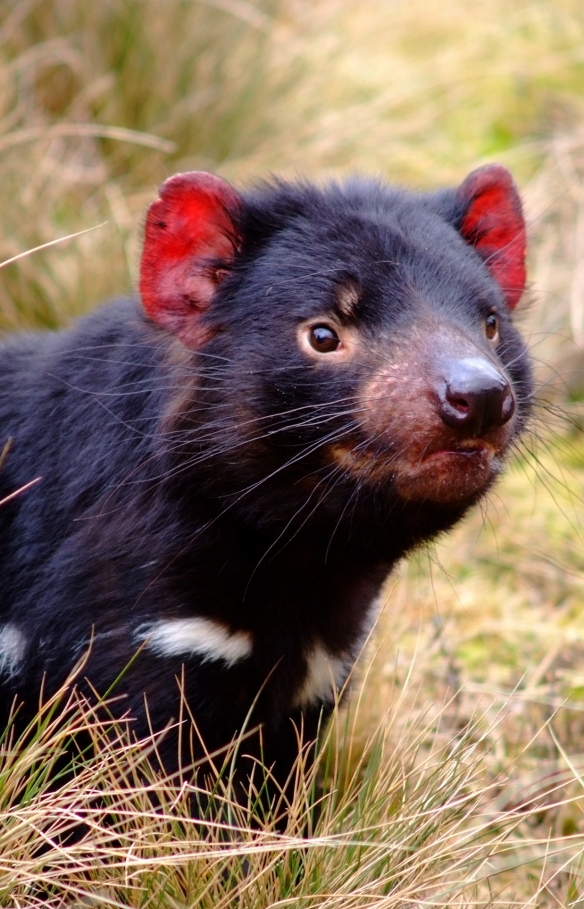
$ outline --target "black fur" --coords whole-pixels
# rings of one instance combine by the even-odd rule
[[[497,285],[477,253],[459,236],[460,202],[453,191],[419,196],[358,179],[340,187],[274,184],[247,195],[236,222],[243,243],[204,320],[210,339],[193,352],[145,317],[137,299],[116,301],[61,332],[28,335],[9,340],[0,349],[0,445],[10,436],[14,444],[0,477],[0,499],[39,475],[41,482],[0,508],[1,618],[21,632],[25,645],[19,665],[4,665],[3,710],[6,717],[15,695],[24,700],[23,721],[35,711],[44,677],[46,694],[54,691],[94,639],[84,675],[103,693],[137,652],[140,630],[155,620],[201,616],[253,635],[253,655],[231,665],[197,656],[158,656],[145,646],[122,678],[119,710],[132,712],[138,735],[179,716],[178,678],[182,676],[189,706],[210,751],[226,744],[241,729],[255,700],[249,724],[263,724],[263,757],[283,782],[297,753],[296,727],[313,739],[324,704],[293,706],[307,670],[307,656],[318,641],[331,654],[355,658],[371,621],[370,606],[397,559],[455,523],[484,490],[458,501],[404,500],[396,490],[389,470],[383,479],[361,477],[331,462],[328,452],[333,440],[363,439],[361,389],[418,333],[456,331],[498,364],[511,383],[517,402],[510,444],[524,426],[532,386],[527,355]],[[334,311],[340,288],[351,286],[359,300],[348,322],[368,353],[342,365],[308,360],[295,339],[300,322]],[[494,307],[500,316],[500,340],[494,352],[484,337],[484,318]],[[167,735],[160,749],[168,770],[177,766],[177,735]],[[257,740],[245,750],[259,753]]]

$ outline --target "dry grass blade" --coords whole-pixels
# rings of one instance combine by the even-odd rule
[[[87,123],[60,124],[49,128],[31,128],[10,132],[0,139],[0,153],[10,148],[31,142],[50,141],[60,138],[66,138],[87,137],[109,139],[137,144],[160,151],[170,153],[175,149],[174,143],[145,133],[120,127]]]
[[[29,249],[0,263],[0,269],[20,260],[34,253],[78,237],[104,226],[108,222],[103,223],[65,236],[54,239],[31,249]]]
[[[0,506],[6,504],[38,483],[43,478],[37,477],[17,489],[8,495],[0,499]]]

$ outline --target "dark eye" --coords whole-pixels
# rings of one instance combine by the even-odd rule
[[[485,331],[487,339],[494,340],[498,336],[499,330],[499,321],[497,316],[493,311],[486,317],[485,324]]]
[[[341,344],[340,340],[334,329],[326,325],[318,325],[311,328],[309,334],[309,341],[314,350],[321,353],[328,353],[337,350]]]

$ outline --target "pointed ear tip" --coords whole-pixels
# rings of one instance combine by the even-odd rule
[[[163,198],[176,192],[193,191],[203,192],[208,194],[225,195],[226,193],[236,194],[229,183],[219,176],[203,171],[187,171],[177,173],[167,178],[162,184],[159,189],[159,198]]]
[[[491,174],[494,176],[501,176],[508,179],[512,179],[509,169],[503,165],[497,162],[489,162],[477,168],[470,173],[472,174],[481,174],[479,173]]]
[[[461,185],[460,189],[465,193],[469,188],[474,192],[481,192],[491,187],[498,186],[509,191],[517,192],[516,184],[511,173],[505,166],[498,163],[489,163],[473,170],[466,178]]]

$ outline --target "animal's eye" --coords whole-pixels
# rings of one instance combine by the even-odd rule
[[[337,350],[341,345],[341,341],[334,329],[326,325],[316,325],[311,328],[309,334],[309,341],[314,350],[320,353],[329,353]]]
[[[485,331],[487,339],[491,340],[495,340],[497,338],[499,331],[499,320],[497,316],[493,311],[486,317],[485,324]]]

